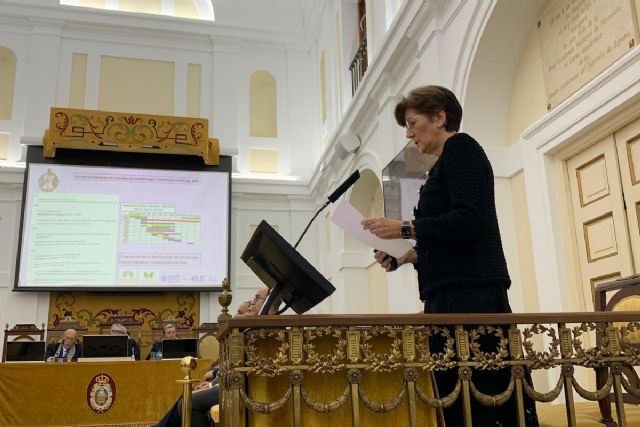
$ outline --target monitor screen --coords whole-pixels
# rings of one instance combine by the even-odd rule
[[[280,294],[283,301],[299,314],[306,312],[322,301],[335,291],[334,286],[323,276],[297,251],[263,219],[256,229],[241,258],[268,288],[281,287]]]
[[[41,146],[29,146],[28,150],[15,285],[15,290],[89,290],[124,291],[217,290],[229,272],[230,178],[230,159],[223,155],[219,166],[205,166],[201,159],[192,156],[166,155],[59,149],[54,159],[43,158]]]
[[[83,350],[83,358],[90,358],[115,357],[129,357],[132,353],[132,349],[129,348],[129,339],[128,335],[85,335],[82,340]]]
[[[37,361],[42,362],[44,361],[46,341],[8,341],[6,344],[6,362],[18,362]]]
[[[413,219],[413,209],[417,204],[420,188],[426,180],[426,174],[437,161],[437,156],[431,156],[420,153],[413,142],[409,141],[400,153],[396,155],[388,165],[382,170],[384,208],[385,217],[404,221]]]
[[[198,341],[194,338],[177,338],[179,339],[167,340],[162,340],[162,359],[173,359],[182,358],[187,356],[198,357]]]

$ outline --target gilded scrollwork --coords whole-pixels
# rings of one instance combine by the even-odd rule
[[[422,400],[424,403],[433,408],[446,408],[452,405],[456,400],[460,394],[462,382],[459,378],[454,388],[450,394],[440,399],[431,397],[426,393],[422,389],[416,381],[415,385],[416,393],[420,400]]]
[[[406,384],[404,384],[400,392],[397,397],[389,401],[385,402],[377,402],[372,400],[367,396],[362,387],[358,388],[359,397],[364,406],[374,412],[381,413],[386,413],[391,411],[397,408],[401,404],[404,399],[406,392]]]
[[[336,400],[329,402],[321,402],[311,399],[305,389],[301,387],[301,394],[304,401],[310,408],[317,412],[322,413],[328,413],[334,411],[342,406],[348,399],[350,390],[350,386],[348,384],[345,389]]]
[[[369,330],[365,330],[361,332],[361,342],[360,346],[363,357],[363,362],[367,363],[367,369],[376,372],[389,372],[400,367],[400,362],[402,355],[402,341],[401,337],[402,330],[396,327],[374,327]],[[389,351],[385,353],[376,353],[373,349],[372,343],[372,338],[387,335],[392,341]]]
[[[607,381],[603,387],[599,389],[594,392],[591,392],[583,388],[578,382],[575,377],[572,382],[573,387],[580,396],[587,400],[594,401],[600,400],[609,395],[613,384],[613,379],[611,375],[608,375]]]
[[[340,328],[328,328],[320,328],[308,329],[304,330],[305,342],[303,349],[306,355],[306,362],[311,365],[309,369],[313,372],[317,373],[330,374],[344,369],[346,360],[346,351],[347,341],[343,335],[344,330]],[[313,341],[318,338],[323,336],[328,337],[333,337],[336,341],[333,354],[320,354],[316,351],[316,347]]]
[[[516,328],[511,328],[508,333],[509,333],[509,351],[512,359],[519,359],[523,356],[522,351],[522,340],[520,330]]]
[[[419,363],[421,361],[423,370],[435,370],[440,371],[450,369],[459,365],[455,359],[456,353],[454,347],[455,342],[448,327],[430,326],[423,328],[417,329],[416,334],[416,350],[419,356]],[[445,342],[444,347],[444,352],[440,353],[431,353],[429,346],[429,338],[432,336],[441,336]]]
[[[470,343],[470,348],[473,355],[472,360],[479,363],[478,368],[484,370],[497,370],[506,366],[505,359],[509,356],[508,345],[508,340],[504,336],[503,329],[500,327],[482,325],[469,331]],[[495,336],[499,342],[495,352],[485,352],[481,351],[479,341],[482,336],[488,336],[491,335]]]
[[[511,324],[508,332],[499,327],[485,325],[475,326],[392,325],[388,326],[300,327],[273,329],[251,329],[240,333],[244,339],[242,364],[233,363],[235,330],[221,340],[221,405],[238,405],[238,396],[247,408],[257,413],[268,414],[284,407],[290,399],[298,404],[304,401],[307,407],[318,413],[330,413],[351,404],[356,418],[358,402],[375,413],[385,413],[400,407],[406,398],[415,403],[415,395],[430,408],[449,407],[465,393],[486,406],[499,407],[515,396],[517,389],[537,402],[550,402],[558,398],[565,386],[586,400],[599,400],[611,394],[614,379],[619,374],[624,390],[640,398],[640,388],[624,376],[625,368],[640,364],[640,352],[622,338],[640,328],[640,323],[632,322],[620,328],[609,322],[599,321],[568,325],[564,323],[523,325]],[[247,390],[242,384],[255,375],[270,376],[288,375],[287,391],[263,402],[250,399],[251,384]],[[476,388],[473,376],[480,370],[490,370],[511,368],[511,378],[499,394],[486,394]],[[421,374],[433,379],[433,371],[456,369],[459,375],[455,388],[446,396],[438,398],[432,394],[422,381],[422,388],[418,380]],[[362,382],[363,375],[381,375],[403,368],[404,382],[396,394],[382,398],[379,392],[368,387],[370,381]],[[609,367],[612,372],[600,388],[592,391],[583,388],[573,375],[575,366],[592,367]],[[307,377],[310,372],[323,375],[335,374],[340,371],[345,373],[336,380],[345,382],[330,397],[325,394],[313,395]],[[554,388],[547,392],[536,390],[526,379],[527,369],[560,369],[560,376]],[[468,358],[463,360],[457,352],[461,335],[452,338],[454,327],[457,332],[463,332],[468,346]],[[596,347],[587,347],[584,343],[586,334],[595,334]],[[436,342],[444,344],[440,352],[432,353],[429,346]],[[617,354],[610,350],[612,341],[619,342],[620,350]],[[495,342],[495,348],[485,348],[484,340]],[[270,348],[271,354],[264,354],[265,348]]]
[[[415,346],[415,333],[413,328],[407,325],[402,332],[402,338],[404,358],[406,362],[413,362],[416,356],[415,351],[416,353]]]
[[[261,329],[249,331],[245,334],[246,340],[245,348],[246,358],[246,366],[251,367],[250,373],[257,375],[262,375],[272,377],[280,374],[284,372],[283,366],[288,362],[288,353],[289,345],[286,330],[282,329],[278,330]],[[274,338],[279,344],[275,357],[259,356],[257,353],[258,349],[256,345],[259,340],[264,340],[268,338]]]
[[[240,389],[240,395],[242,398],[246,407],[252,411],[262,414],[269,414],[274,412],[284,407],[291,396],[292,392],[291,388],[288,388],[284,395],[280,398],[274,401],[270,402],[261,402],[250,399],[247,395],[244,389]]]
[[[208,138],[208,120],[196,118],[99,111],[94,110],[59,108],[52,108],[50,116],[50,129],[45,132],[44,148],[45,156],[54,157],[56,148],[81,148],[94,150],[105,149],[120,151],[147,152],[160,150],[167,153],[179,154],[202,155],[206,164],[219,164],[219,144],[217,140]]]
[[[570,343],[573,347],[573,352],[578,360],[577,365],[594,368],[603,366],[605,363],[605,358],[607,351],[607,347],[606,342],[601,337],[606,336],[604,327],[599,327],[594,323],[590,322],[586,322],[572,328],[573,338],[570,338]],[[581,337],[583,333],[588,333],[592,331],[596,331],[597,345],[595,347],[583,349]],[[568,355],[564,355],[565,359],[573,356],[570,352]]]
[[[549,368],[554,366],[559,362],[556,360],[560,358],[559,343],[559,339],[557,338],[555,329],[551,327],[547,327],[541,324],[535,324],[528,328],[523,328],[523,345],[526,355],[525,359],[532,362],[531,367],[532,369]],[[548,351],[536,352],[532,340],[534,335],[545,334],[551,339],[549,344]]]
[[[523,388],[526,394],[532,399],[539,402],[551,402],[557,398],[562,390],[564,386],[564,376],[560,375],[556,385],[553,389],[546,393],[541,393],[537,391],[526,381],[522,381]]]
[[[503,405],[511,396],[514,390],[515,386],[515,381],[513,376],[512,376],[508,385],[507,389],[503,392],[496,395],[491,395],[485,394],[479,391],[475,386],[471,380],[470,385],[470,390],[475,399],[481,403],[486,406],[497,407]]]

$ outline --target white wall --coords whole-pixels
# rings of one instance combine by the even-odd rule
[[[345,39],[338,39],[336,24],[346,25],[349,13],[337,0],[307,3],[313,20],[307,22],[311,36],[286,41],[283,34],[170,21],[163,17],[146,19],[80,12],[57,14],[54,9],[34,12],[39,18],[34,21],[16,15],[33,10],[16,2],[6,7],[0,1],[0,40],[19,55],[15,99],[16,118],[9,123],[0,123],[0,130],[11,128],[27,137],[40,137],[47,121],[45,113],[53,100],[62,106],[67,102],[70,55],[76,51],[96,53],[89,57],[87,107],[96,104],[97,55],[111,52],[133,57],[174,60],[180,63],[200,63],[203,67],[203,113],[210,119],[212,136],[220,138],[222,147],[238,151],[238,172],[233,179],[231,281],[235,293],[233,306],[250,297],[260,282],[238,258],[249,237],[247,228],[263,219],[279,226],[280,233],[292,243],[327,195],[355,169],[367,168],[378,173],[406,143],[402,129],[394,123],[392,112],[397,96],[416,86],[433,83],[451,87],[463,102],[466,117],[462,125],[484,145],[496,175],[496,197],[504,246],[514,284],[510,296],[515,310],[524,309],[517,230],[511,207],[514,202],[509,181],[519,170],[523,172],[531,226],[532,252],[541,311],[570,311],[579,308],[572,290],[575,280],[563,219],[561,161],[595,128],[610,131],[635,114],[632,107],[640,97],[640,55],[637,48],[602,75],[526,129],[507,113],[514,90],[511,83],[514,79],[522,53],[518,49],[534,49],[528,24],[542,2],[448,1],[402,1],[388,31],[389,15],[374,20],[375,55],[357,93],[350,101],[345,94]],[[367,311],[353,296],[364,289],[362,275],[371,262],[365,251],[350,251],[342,233],[321,214],[301,244],[300,250],[338,289],[318,311],[338,313]],[[272,72],[278,83],[278,139],[268,142],[281,150],[283,169],[277,176],[247,175],[245,148],[265,142],[251,139],[247,133],[248,75],[259,68]],[[38,322],[46,316],[46,295],[12,293],[5,278],[0,308],[8,320]],[[389,312],[420,312],[414,271],[406,268],[388,276]],[[2,200],[2,212],[12,220],[0,222],[0,235],[15,233],[19,193],[12,179],[0,173],[0,182],[14,194]],[[362,144],[358,152],[342,160],[333,154],[337,139],[348,130],[359,134]],[[319,56],[324,50],[326,59],[329,116],[325,124],[320,123]],[[206,296],[202,303],[202,320],[214,318],[218,306],[214,296]],[[504,54],[493,66],[506,71],[497,79],[491,66],[493,51]],[[389,10],[376,1],[369,1],[377,14]],[[11,273],[11,262],[0,268],[0,279]],[[12,142],[12,160],[18,160],[21,147]],[[37,55],[33,47],[49,47],[47,55]],[[28,70],[48,70],[45,77]],[[560,298],[544,298],[559,291]],[[526,15],[517,19],[508,11]]]
[[[18,168],[2,168],[0,172],[0,242],[4,242],[0,247],[0,324],[3,330],[8,323],[10,328],[17,323],[35,324],[40,327],[47,322],[48,314],[49,294],[38,292],[29,293],[19,292],[13,292],[14,280],[14,274],[18,241],[23,177],[22,170]]]

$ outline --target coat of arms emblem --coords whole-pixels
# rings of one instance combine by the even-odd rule
[[[113,404],[115,400],[116,392],[115,383],[109,375],[105,373],[100,373],[94,377],[87,387],[87,400],[89,405],[93,411],[99,414],[107,412]]]
[[[59,179],[57,175],[49,168],[46,172],[41,175],[38,180],[38,185],[40,189],[44,192],[50,192],[54,191],[57,187],[59,183]]]

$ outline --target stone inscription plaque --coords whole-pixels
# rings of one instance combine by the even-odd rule
[[[549,109],[553,108],[634,47],[637,42],[637,25],[632,0],[553,0],[545,10],[538,23],[538,27],[544,78]]]

